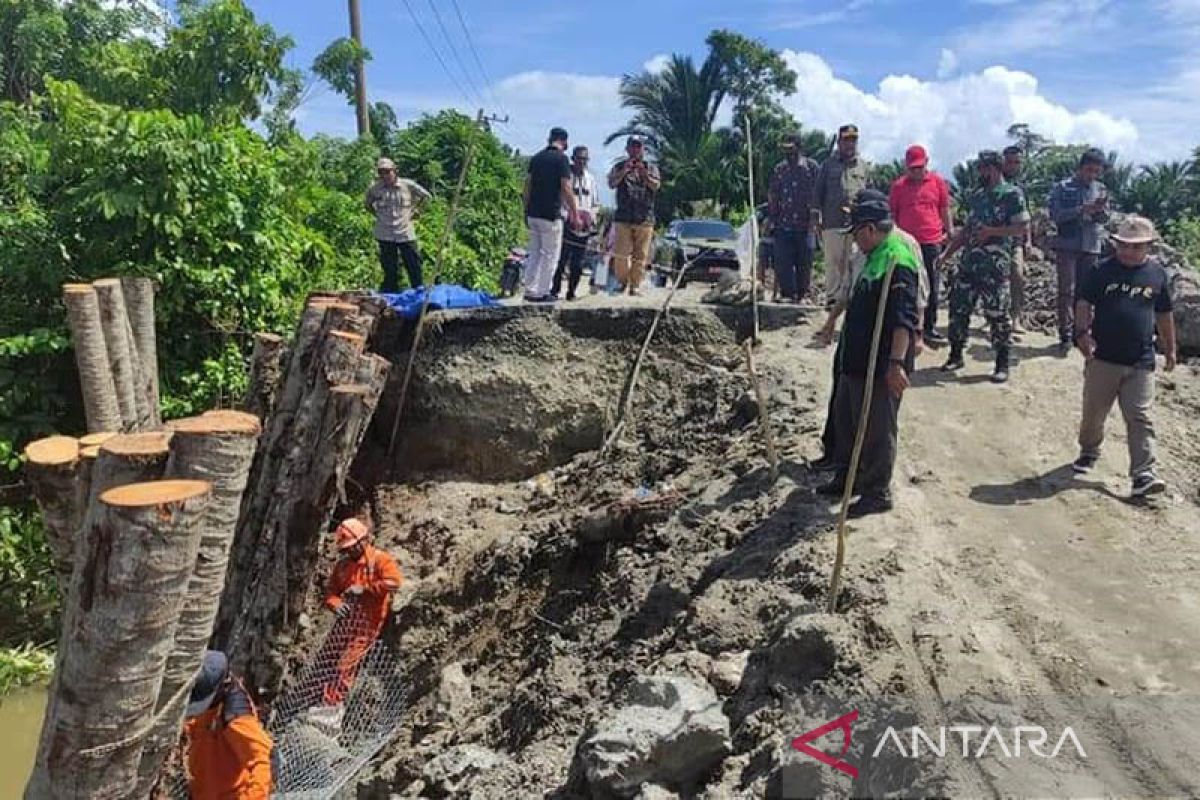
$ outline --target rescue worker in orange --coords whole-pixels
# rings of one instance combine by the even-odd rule
[[[362,660],[377,638],[387,619],[391,604],[391,594],[400,587],[404,576],[393,557],[369,544],[369,529],[365,523],[353,517],[341,522],[336,530],[336,542],[340,557],[329,580],[325,605],[339,616],[339,626],[348,630],[349,639],[337,659],[336,675],[323,689],[323,703],[334,707],[343,703],[353,684]]]
[[[273,743],[257,717],[253,703],[241,682],[230,675],[226,656],[222,651],[205,651],[201,668],[190,695],[184,731],[187,741],[189,792],[191,800],[268,800],[272,786],[271,756]]]

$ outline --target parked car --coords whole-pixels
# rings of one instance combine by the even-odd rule
[[[704,219],[684,219],[671,222],[662,236],[655,243],[654,270],[669,283],[673,281],[679,269],[687,266],[680,283],[681,288],[690,282],[715,283],[721,272],[725,270],[739,271],[740,267],[736,252],[737,242],[737,233],[731,224],[722,220]]]

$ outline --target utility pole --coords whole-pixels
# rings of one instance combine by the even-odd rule
[[[370,125],[368,111],[364,59],[358,58],[356,65],[355,78],[357,129],[360,138],[370,133]],[[348,0],[350,21],[351,38],[361,49],[362,45],[361,17],[359,0]]]

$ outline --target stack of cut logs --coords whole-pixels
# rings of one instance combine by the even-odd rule
[[[243,665],[259,635],[283,636],[303,599],[346,475],[384,387],[389,362],[364,350],[382,306],[372,298],[353,295],[310,299],[290,351],[278,336],[257,336],[246,411],[211,411],[161,427],[153,336],[153,286],[147,282],[108,280],[64,287],[90,429],[86,437],[55,436],[33,442],[26,449],[28,479],[42,511],[64,601],[54,680],[27,798],[147,798],[179,738],[190,683],[221,619],[226,627],[216,638]]]
[[[149,278],[100,279],[91,284],[65,284],[63,293],[76,354],[89,432],[128,432],[153,429],[161,426],[154,307],[154,284]]]

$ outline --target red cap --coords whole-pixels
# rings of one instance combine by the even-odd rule
[[[928,156],[924,147],[914,144],[907,149],[905,157],[906,167],[922,167],[927,165],[928,161]]]

